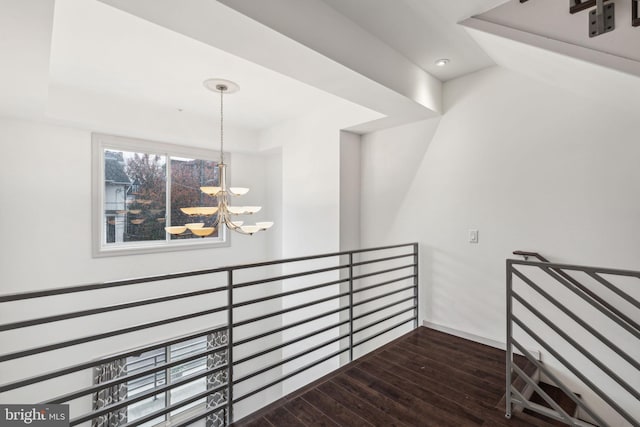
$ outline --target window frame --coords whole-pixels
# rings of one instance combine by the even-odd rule
[[[114,150],[166,155],[166,206],[165,215],[169,216],[171,207],[171,157],[188,158],[219,162],[220,155],[218,151],[142,139],[97,133],[92,133],[92,253],[93,257],[119,256],[141,254],[223,247],[230,247],[230,237],[224,225],[218,228],[219,237],[184,239],[174,240],[170,235],[166,235],[165,240],[130,242],[106,243],[106,227],[104,227],[105,175],[105,150]],[[229,164],[231,159],[229,154],[225,153],[225,163]]]
[[[152,425],[153,427],[167,425],[173,422],[177,422],[181,420],[186,419],[192,415],[206,408],[206,397],[204,397],[205,402],[198,402],[197,404],[185,409],[184,406],[176,415],[169,412],[163,415],[164,419]],[[172,361],[172,345],[184,344],[182,342],[171,345],[161,347],[162,351],[161,353],[164,357],[164,361],[161,363],[168,363]],[[154,375],[161,372],[164,373],[165,382],[164,384],[168,385],[172,383],[172,368],[167,368],[150,375]],[[167,408],[172,404],[171,399],[171,393],[173,389],[162,392],[164,404],[162,408]],[[197,338],[203,338],[203,342],[206,350],[207,344],[207,335]],[[204,356],[205,369],[207,369],[207,357]],[[128,416],[131,405],[126,405],[127,414]],[[158,365],[154,359],[154,367]],[[131,380],[126,382],[129,387]],[[204,377],[205,381],[205,388],[206,386],[206,377]],[[186,362],[184,364],[194,362]],[[176,365],[178,367],[184,365]]]

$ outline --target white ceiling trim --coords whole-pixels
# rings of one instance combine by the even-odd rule
[[[441,102],[441,87],[439,80],[434,86],[431,80],[423,79],[414,88],[417,94],[434,99],[423,104],[439,103],[430,109],[415,100],[348,67],[238,12],[215,1],[207,0],[191,0],[187,3],[174,0],[99,0],[105,3],[163,27],[179,33],[334,95],[383,115],[385,119],[351,129],[358,132],[364,132],[436,116]],[[431,93],[434,87],[438,92]]]
[[[476,18],[469,18],[462,23],[471,35],[495,62],[499,65],[552,85],[600,102],[604,106],[636,113],[640,108],[640,62],[561,41],[511,28]]]
[[[366,77],[387,87],[436,113],[441,111],[442,101],[441,82],[386,44],[322,1],[318,0],[269,0],[269,6],[265,7],[263,3],[252,0],[219,0],[223,3],[296,41]]]

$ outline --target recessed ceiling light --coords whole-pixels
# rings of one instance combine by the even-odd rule
[[[443,67],[447,65],[448,64],[450,60],[446,58],[442,58],[435,61],[435,65],[439,67]]]

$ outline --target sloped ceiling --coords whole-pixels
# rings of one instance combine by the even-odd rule
[[[589,37],[589,21],[588,17],[589,9],[573,14],[569,14],[569,1],[547,0],[530,0],[525,3],[517,1],[511,1],[477,16],[477,18],[503,26],[538,35],[574,45],[636,61],[640,61],[640,28],[631,26],[631,0],[622,0],[612,1],[615,5],[615,30],[596,37]]]
[[[640,110],[640,28],[631,26],[631,1],[616,1],[616,30],[593,38],[589,37],[587,11],[570,15],[568,2],[553,0],[532,0],[522,5],[518,0],[514,0],[486,13],[465,20],[461,23],[484,50],[497,64],[563,89],[600,102],[604,109],[618,109],[636,112]]]
[[[352,0],[322,0],[333,8],[399,52],[415,64],[441,81],[445,81],[494,65],[491,59],[457,23],[464,19],[491,9],[509,0],[457,0],[453,1],[431,0],[396,0],[390,1]],[[443,57],[451,61],[444,67],[435,66],[435,62]]]

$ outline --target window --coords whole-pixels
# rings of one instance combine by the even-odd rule
[[[200,192],[200,186],[217,186],[219,181],[216,152],[162,143],[98,134],[93,134],[94,175],[93,179],[94,203],[94,256],[115,255],[225,245],[225,229],[217,230],[210,236],[201,238],[188,233],[177,236],[165,232],[165,226],[182,225],[189,223],[203,223],[208,227],[216,220],[215,215],[204,217],[191,217],[183,213],[180,208],[195,206],[217,206],[217,199]]]
[[[206,337],[200,337],[178,344],[146,352],[136,357],[128,357],[126,365],[128,375],[134,374],[171,361],[188,357],[205,351],[207,346]],[[161,409],[169,406],[173,403],[179,402],[206,390],[206,377],[202,377],[163,393],[157,394],[127,406],[127,418],[130,422]],[[157,372],[127,382],[128,397],[133,397],[162,386],[168,383],[174,383],[192,374],[201,372],[207,368],[206,360],[204,357]],[[182,407],[175,411],[157,418],[140,425],[144,426],[153,426],[185,411],[192,407],[205,404],[205,397]]]
[[[227,375],[226,368],[212,374],[198,375],[224,366],[227,362],[227,354],[226,349],[215,350],[227,344],[227,334],[225,330],[197,337],[171,345],[144,352],[138,355],[119,359],[97,367],[94,379],[96,384],[104,383],[119,378],[144,374],[115,386],[105,387],[94,396],[94,409],[100,409],[122,401],[133,401],[126,406],[94,419],[91,425],[98,427],[109,425],[121,425],[136,421],[141,422],[140,426],[149,427],[186,418],[196,413],[200,413],[212,408],[221,408],[206,416],[207,426],[224,426],[226,418],[226,390],[225,386]],[[167,408],[188,400],[192,401],[164,414],[156,415]],[[167,390],[162,390],[166,385],[181,383]],[[153,368],[169,365],[174,365],[152,372]],[[184,363],[177,363],[184,359]],[[216,390],[222,386],[222,390]]]

